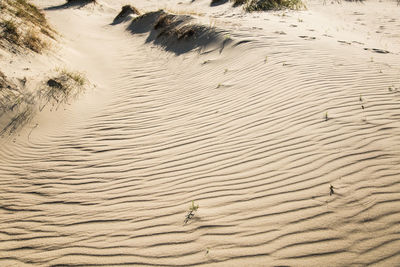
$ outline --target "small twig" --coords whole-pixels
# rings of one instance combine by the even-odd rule
[[[330,196],[334,194],[335,192],[334,193],[334,188],[331,184],[330,187]]]

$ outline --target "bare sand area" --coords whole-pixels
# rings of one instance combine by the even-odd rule
[[[228,1],[190,0],[146,1],[112,0],[82,1],[32,0],[47,18],[49,28],[39,29],[47,48],[37,52],[27,46],[24,36],[16,49],[8,39],[0,43],[1,126],[0,153],[0,266],[381,266],[400,266],[400,6],[394,1],[337,2],[309,1],[299,10],[248,12]],[[76,87],[86,84],[78,93],[56,94]],[[18,113],[22,102],[29,112]],[[20,99],[16,109],[9,99]],[[3,38],[7,25],[3,17]]]

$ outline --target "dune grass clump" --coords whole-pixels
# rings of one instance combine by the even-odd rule
[[[140,16],[141,14],[141,12],[133,6],[131,5],[125,5],[114,19],[112,23],[112,25],[115,25],[125,21],[128,20],[130,15],[136,15]]]
[[[157,20],[154,25],[154,29],[156,30],[164,28],[168,28],[173,23],[174,19],[175,16],[171,14],[162,14]]]
[[[37,7],[30,3],[25,0],[16,0],[14,1],[8,1],[16,8],[15,11],[15,15],[23,19],[31,22],[36,25],[40,25],[44,26],[48,24],[44,15]]]
[[[304,4],[301,0],[249,0],[245,5],[244,9],[249,12],[258,11],[283,10],[286,9],[298,10],[306,6]]]
[[[233,0],[233,6],[236,7],[242,5],[244,5],[246,2],[246,0]]]
[[[118,15],[117,17],[120,16],[125,16],[131,14],[141,15],[140,11],[133,6],[131,5],[126,5],[122,7],[121,11]]]
[[[3,0],[1,3],[2,9],[0,13],[0,42],[7,41],[10,45],[5,45],[3,42],[2,46],[13,52],[22,51],[21,48],[26,48],[39,54],[43,49],[48,47],[46,40],[48,36],[53,39],[55,31],[49,26],[45,17],[44,13],[35,6],[26,0]]]
[[[47,80],[42,89],[40,90],[39,99],[44,100],[44,106],[48,103],[54,101],[59,104],[66,103],[71,99],[75,98],[84,90],[84,86],[87,82],[87,80],[83,74],[78,72],[69,71],[65,69],[57,69],[57,75],[55,75],[51,78]]]
[[[60,74],[65,76],[73,80],[77,85],[82,86],[87,82],[87,80],[83,74],[79,72],[72,72],[65,69],[61,69],[63,70],[60,70]]]
[[[44,42],[39,36],[39,34],[35,31],[32,30],[28,31],[23,41],[25,46],[31,50],[37,53],[41,53],[42,50],[47,47],[47,43]]]
[[[18,32],[16,23],[12,20],[3,20],[0,25],[2,29],[4,38],[10,42],[17,44],[19,42],[20,36],[19,32]]]

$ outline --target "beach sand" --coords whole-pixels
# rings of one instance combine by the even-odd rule
[[[398,3],[390,1],[326,3],[309,1],[306,10],[248,13],[228,2],[212,7],[209,1],[159,1],[97,0],[97,4],[68,6],[63,0],[33,0],[44,11],[50,24],[58,33],[57,41],[48,52],[31,58],[29,72],[22,71],[26,62],[16,53],[14,63],[1,61],[0,68],[9,75],[26,76],[30,81],[52,69],[64,66],[83,73],[91,85],[80,96],[57,108],[50,107],[38,113],[16,133],[3,135],[0,141],[0,266],[187,266],[198,265],[223,266],[400,266],[400,20]],[[170,20],[181,23],[178,28],[155,30],[154,25],[160,16],[176,13]],[[132,14],[119,21],[114,20],[123,5],[130,3],[143,14],[153,12],[143,17]],[[200,206],[189,221],[184,222],[192,201]],[[182,24],[193,30],[180,37]]]

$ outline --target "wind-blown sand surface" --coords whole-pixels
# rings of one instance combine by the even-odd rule
[[[111,25],[125,1],[98,0],[97,5],[67,7],[63,1],[36,0],[36,4],[44,9],[50,23],[62,37],[57,52],[68,64],[85,73],[95,88],[63,108],[53,112],[43,111],[16,135],[2,137],[0,152],[0,266],[40,265],[45,266],[177,266],[200,265],[229,266],[400,266],[400,260],[400,11],[400,7],[391,1],[339,4],[309,2],[305,11],[246,13],[228,3],[210,8],[210,1],[162,1],[130,2],[143,13],[161,8],[194,17],[193,23],[215,26],[215,35],[206,46],[188,42],[183,46],[159,43],[153,34],[130,19]],[[200,206],[188,224],[183,223],[192,199]],[[330,196],[330,184],[335,192]]]

